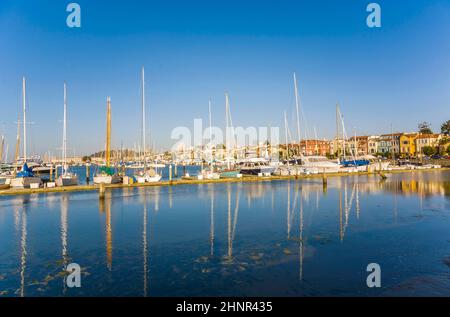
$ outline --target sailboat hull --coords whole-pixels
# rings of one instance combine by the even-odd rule
[[[100,183],[107,184],[117,184],[121,182],[121,177],[117,175],[111,175],[113,176],[107,175],[100,175],[98,176],[94,176],[94,178],[93,180],[95,184],[102,184]]]
[[[11,181],[10,186],[13,188],[30,188],[32,184],[38,184],[39,187],[42,183],[41,179],[38,177],[18,177],[11,179]]]
[[[75,174],[74,176],[71,176],[67,177],[61,176],[56,180],[56,184],[58,187],[67,186],[73,186],[78,185],[78,178]]]

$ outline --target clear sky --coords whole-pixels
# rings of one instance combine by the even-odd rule
[[[390,132],[391,122],[395,131],[416,131],[418,121],[429,121],[436,131],[444,120],[450,119],[450,1],[424,0],[403,0],[377,1],[382,7],[382,28],[372,30],[366,26],[366,6],[370,1],[353,0],[283,1],[218,1],[137,1],[77,0],[81,7],[81,28],[67,28],[66,23],[68,1],[1,0],[0,6],[0,132],[9,139],[11,156],[16,132],[16,123],[21,103],[21,76],[27,76],[29,110],[30,152],[58,154],[61,142],[63,101],[63,81],[68,84],[69,152],[79,155],[104,148],[106,95],[112,98],[113,146],[130,146],[139,141],[140,113],[140,68],[143,64],[146,70],[149,143],[155,143],[157,148],[171,148],[170,132],[176,126],[192,126],[194,118],[208,118],[208,98],[213,100],[213,125],[225,126],[224,92],[229,91],[234,126],[281,126],[285,109],[293,128],[295,109],[292,74],[297,73],[300,95],[310,137],[315,126],[319,137],[333,137],[335,129],[335,104],[339,101],[349,132],[356,128],[357,134],[376,134]]]

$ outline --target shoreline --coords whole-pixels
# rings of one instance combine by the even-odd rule
[[[166,186],[175,186],[182,185],[226,183],[247,182],[262,182],[283,180],[316,179],[323,179],[324,184],[326,183],[326,179],[332,177],[365,176],[370,175],[382,177],[381,175],[387,175],[392,174],[443,171],[449,171],[450,168],[446,167],[437,168],[418,170],[399,170],[383,171],[382,174],[375,172],[347,172],[311,174],[298,176],[294,175],[284,176],[264,176],[260,177],[256,176],[244,176],[241,178],[228,178],[213,180],[214,179],[199,180],[195,179],[189,180],[178,179],[170,181],[164,181],[153,183],[118,184],[105,185],[104,189],[136,188],[141,187]],[[37,194],[60,193],[75,192],[98,191],[100,190],[100,185],[96,184],[90,185],[80,185],[64,187],[44,188],[33,189],[25,188],[12,189],[12,188],[0,190],[0,197],[5,196],[11,196]]]

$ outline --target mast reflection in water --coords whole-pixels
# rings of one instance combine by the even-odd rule
[[[242,183],[191,185],[119,189],[108,191],[104,200],[99,200],[96,193],[72,193],[7,197],[0,197],[0,296],[262,296],[429,295],[450,295],[449,271],[450,255],[450,172],[435,171],[391,175],[384,182],[374,176],[330,177],[325,187],[321,179]],[[78,289],[66,287],[64,269],[72,261],[82,266],[82,287]],[[383,273],[381,289],[370,289],[366,287],[367,263],[380,263]]]

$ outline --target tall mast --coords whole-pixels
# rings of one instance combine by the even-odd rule
[[[212,135],[212,121],[211,104],[211,99],[209,99],[208,110],[209,108],[209,117],[210,135],[210,141],[211,159],[211,167],[213,163],[213,152]]]
[[[295,100],[296,102],[296,109],[297,127],[298,141],[300,145],[301,136],[300,131],[300,126],[299,107],[299,103],[298,90],[297,83],[296,74],[295,71],[293,76],[294,78]]]
[[[0,150],[0,165],[3,161],[3,152],[5,143],[5,139],[3,135],[2,135],[1,139],[2,139]]]
[[[229,135],[228,137],[229,131],[229,98],[227,93],[225,93],[226,103],[226,143],[227,167],[229,169],[230,169],[230,165],[229,150]]]
[[[110,97],[107,97],[107,116],[106,135],[106,166],[109,167],[110,165],[110,149],[111,143],[110,145],[111,139],[111,110]]]
[[[18,117],[17,127],[16,144],[14,160],[16,163],[18,159],[20,154],[20,113]]]
[[[288,166],[289,164],[289,150],[288,135],[287,118],[286,111],[284,111],[284,117],[285,133],[286,151],[286,156]]]
[[[395,164],[395,157],[394,142],[394,137],[392,123],[391,126],[391,153],[392,159],[394,162]]]
[[[336,104],[336,132],[337,150],[337,157],[339,161],[340,159],[340,131],[339,114],[339,106],[340,105]]]
[[[146,166],[146,141],[145,137],[146,133],[145,120],[145,76],[144,67],[142,67],[142,101],[141,99],[142,105],[142,138],[143,146],[142,144],[143,149],[143,153],[144,159],[143,158],[144,164],[144,169]]]
[[[63,125],[63,150],[62,148],[63,154],[63,164],[62,166],[64,175],[67,171],[66,170],[67,152],[67,127],[66,129],[67,121],[67,91],[66,84],[64,81],[64,106]]]
[[[27,145],[26,126],[26,80],[24,76],[23,79],[22,85],[23,105],[23,147],[24,163],[26,163],[27,157]]]

